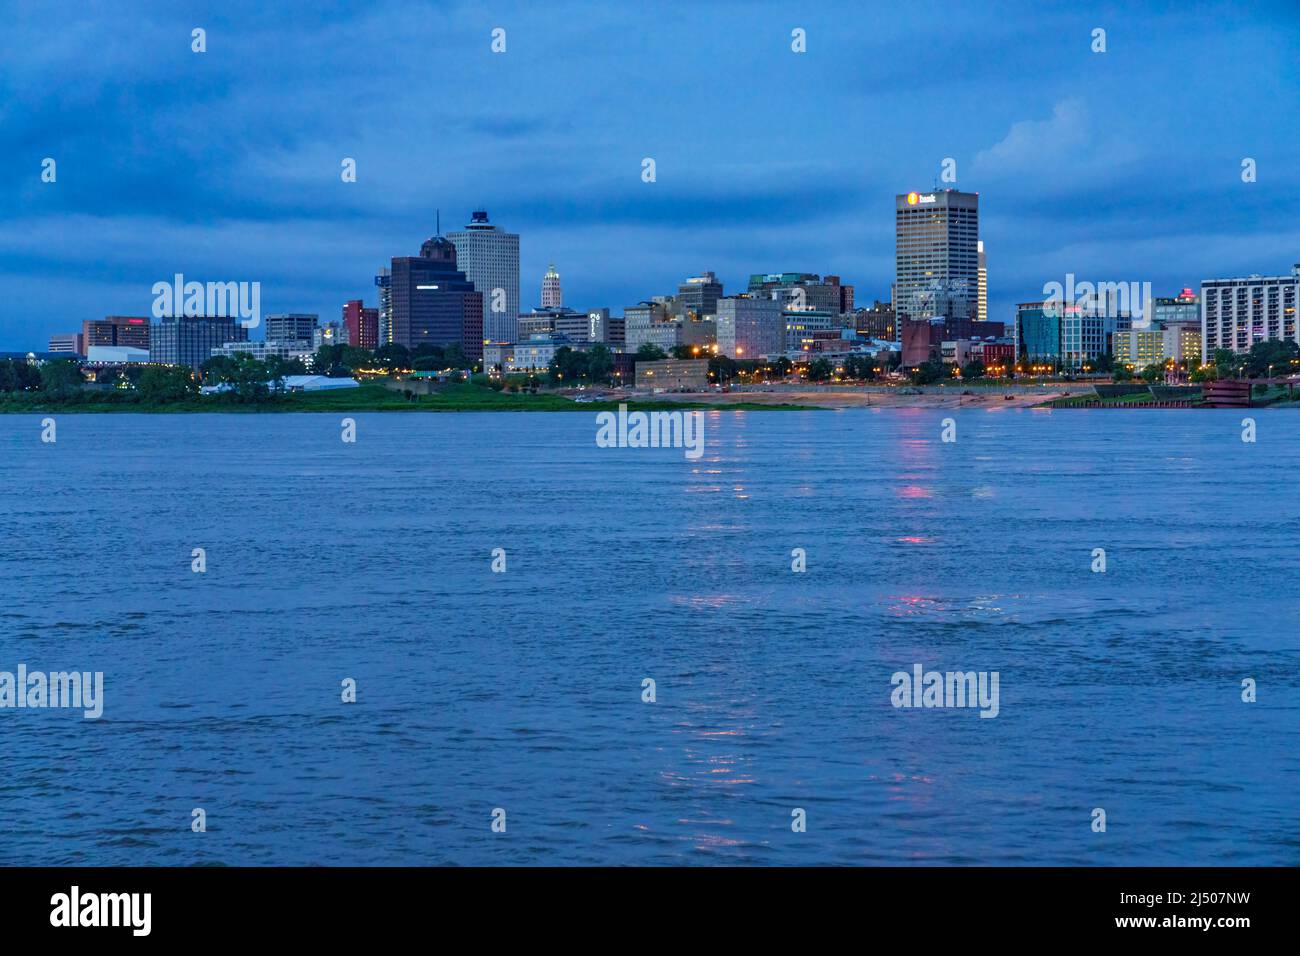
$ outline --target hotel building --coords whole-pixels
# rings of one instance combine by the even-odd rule
[[[1202,341],[1202,359],[1207,362],[1216,349],[1224,348],[1239,353],[1248,352],[1257,341],[1284,340],[1300,343],[1296,320],[1297,297],[1300,292],[1300,264],[1295,264],[1290,275],[1266,277],[1256,275],[1240,278],[1202,280],[1200,288]]]

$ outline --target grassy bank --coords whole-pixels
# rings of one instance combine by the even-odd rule
[[[579,403],[559,395],[543,393],[537,395],[500,392],[474,383],[455,383],[434,394],[407,398],[403,393],[375,384],[363,384],[355,388],[286,394],[252,402],[241,402],[229,395],[196,396],[178,401],[145,402],[130,392],[97,393],[89,391],[65,400],[52,400],[37,393],[0,393],[0,413],[245,413],[312,412],[337,413],[360,412],[420,412],[501,411],[548,412],[566,411],[589,412],[618,409],[619,402],[597,401]],[[718,409],[737,410],[807,409],[813,406],[790,404],[683,402],[648,400],[625,402],[630,410]]]

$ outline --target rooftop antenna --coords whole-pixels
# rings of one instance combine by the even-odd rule
[[[441,236],[440,219],[440,209],[437,209],[436,212],[436,235]]]

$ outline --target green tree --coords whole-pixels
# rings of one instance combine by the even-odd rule
[[[203,362],[200,367],[200,374],[205,385],[211,385],[234,382],[238,362],[231,356],[213,356]]]
[[[961,369],[961,375],[963,379],[968,379],[972,380],[982,378],[985,374],[986,368],[983,362],[978,359],[974,359],[967,362]]]
[[[40,390],[54,397],[68,397],[79,392],[84,381],[76,362],[69,360],[59,360],[44,363],[39,367]]]
[[[240,401],[251,402],[263,400],[269,396],[271,376],[266,363],[253,357],[251,353],[239,352],[234,357],[235,364],[230,382],[233,387],[233,392]]]
[[[589,359],[585,352],[575,350],[568,346],[561,346],[556,351],[548,370],[549,379],[554,383],[576,383],[589,377]]]
[[[1154,363],[1146,366],[1141,370],[1140,375],[1143,381],[1150,383],[1155,383],[1164,377],[1165,373],[1165,368],[1164,364]]]
[[[474,363],[466,356],[460,343],[455,342],[448,345],[443,348],[443,357],[447,367],[457,369],[464,369],[471,368]]]
[[[829,361],[825,357],[820,357],[808,363],[807,372],[806,374],[809,381],[822,382],[827,381],[832,377],[833,369]]]
[[[12,359],[0,360],[0,392],[20,392],[32,390],[38,388],[41,383],[41,375],[37,368],[22,360]]]
[[[341,349],[338,362],[341,373],[340,377],[350,376],[353,370],[369,368],[373,361],[373,352],[356,346],[345,345],[338,347]]]
[[[736,377],[737,370],[737,363],[729,357],[724,355],[715,355],[710,358],[708,368],[710,381],[720,384],[726,384]]]
[[[137,391],[140,399],[146,402],[166,402],[182,400],[197,393],[199,385],[190,369],[185,367],[173,366],[150,365],[142,371],[137,382]]]
[[[910,373],[910,378],[913,384],[918,385],[932,384],[939,381],[948,376],[948,370],[942,362],[931,359],[914,368]]]
[[[1268,376],[1271,370],[1274,375],[1290,374],[1296,370],[1295,362],[1300,359],[1300,349],[1295,342],[1288,340],[1269,340],[1255,343],[1245,357],[1246,373],[1249,377],[1255,378]]]
[[[411,356],[410,352],[405,346],[395,343],[386,343],[378,348],[374,354],[374,359],[378,367],[390,369],[410,367]]]
[[[308,374],[306,367],[301,359],[295,358],[291,359],[273,355],[268,357],[265,363],[269,374],[273,381],[277,382],[285,376]]]
[[[639,347],[635,355],[635,362],[664,360],[668,357],[664,350],[657,345],[651,342],[643,342]]]
[[[875,360],[869,355],[849,355],[844,362],[844,373],[846,378],[857,380],[867,380],[875,377],[877,370]]]
[[[609,382],[614,366],[612,355],[607,346],[603,344],[595,344],[588,352],[588,375],[593,382]]]
[[[1224,378],[1235,377],[1241,364],[1243,364],[1232,350],[1225,348],[1217,348],[1212,354],[1212,361],[1218,371],[1218,378]]]

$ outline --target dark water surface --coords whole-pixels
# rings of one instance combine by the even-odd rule
[[[1300,503],[1300,416],[1258,410],[1259,441],[1242,443],[1239,412],[1161,411],[863,411],[706,413],[707,452],[693,463],[679,450],[597,449],[594,414],[357,414],[358,442],[343,444],[337,417],[325,415],[58,415],[58,443],[41,444],[39,417],[0,415],[0,669],[104,671],[105,715],[93,722],[70,710],[0,709],[0,862],[12,864],[1300,864]],[[928,669],[1000,672],[1000,715],[986,720],[973,709],[894,709],[890,676],[918,662]],[[941,418],[956,418],[958,441],[940,443]],[[355,678],[359,702],[342,704],[340,682]],[[791,573],[791,549],[807,549],[807,572]],[[191,549],[206,548],[207,573],[191,572]],[[807,833],[791,832],[791,809],[807,811]],[[194,807],[207,811],[207,833],[190,832]],[[507,572],[491,573],[492,549],[506,549]],[[1245,677],[1258,681],[1258,702],[1240,700]],[[1093,548],[1106,549],[1107,572],[1091,572]],[[490,832],[495,807],[507,811],[507,832]],[[644,677],[656,680],[657,702],[641,702]],[[1107,832],[1092,832],[1092,810],[1106,810]]]

